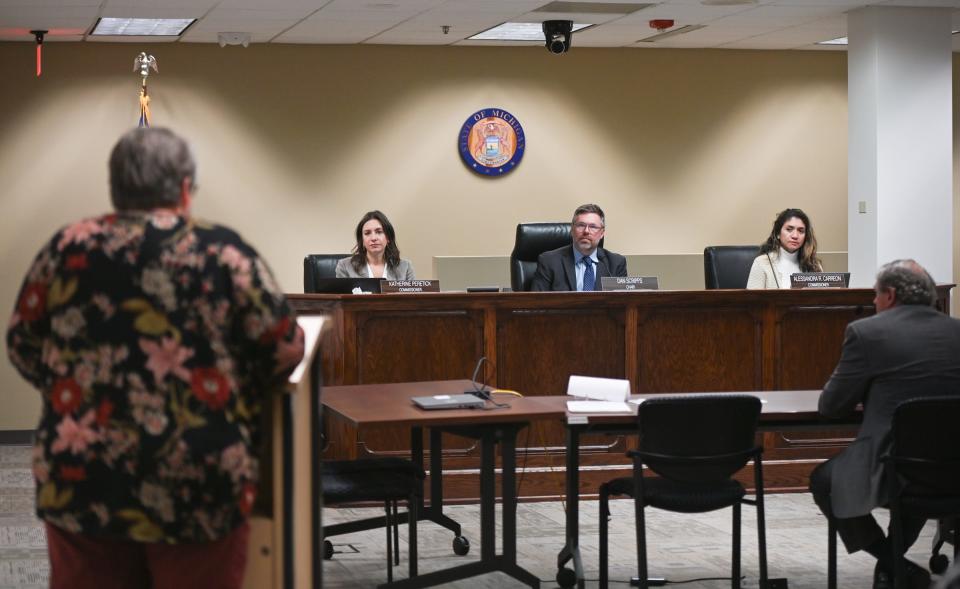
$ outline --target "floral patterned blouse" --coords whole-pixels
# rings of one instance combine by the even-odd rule
[[[216,540],[243,522],[255,499],[261,406],[278,389],[303,355],[303,333],[268,267],[234,231],[158,208],[152,211],[123,212],[80,221],[61,229],[37,255],[26,277],[8,327],[8,356],[24,378],[43,393],[43,408],[36,434],[33,463],[38,517],[65,530],[110,538],[171,543]]]

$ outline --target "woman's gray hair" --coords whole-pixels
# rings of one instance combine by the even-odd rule
[[[184,179],[189,178],[191,190],[195,184],[196,166],[188,145],[184,140],[166,128],[136,128],[124,134],[112,150],[109,162],[111,200],[116,210],[142,210],[163,207],[175,207],[180,203],[181,191]]]
[[[894,289],[896,303],[904,305],[920,305],[933,306],[937,298],[935,283],[931,276],[922,266],[912,259],[898,259],[883,265],[879,270],[876,281],[877,290],[888,288]]]

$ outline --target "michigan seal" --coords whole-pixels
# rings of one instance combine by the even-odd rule
[[[505,110],[496,108],[490,108],[474,112],[464,123],[459,133],[458,146],[462,159],[470,169],[480,174],[490,176],[498,176],[509,172],[517,166],[522,158],[525,148],[525,138],[522,126],[514,116]]]

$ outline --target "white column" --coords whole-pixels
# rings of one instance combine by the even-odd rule
[[[873,7],[851,11],[848,15],[848,253],[851,286],[872,286],[878,266],[897,258],[914,258],[927,268],[937,282],[950,282],[953,276],[952,235],[952,76],[951,9],[929,8]]]

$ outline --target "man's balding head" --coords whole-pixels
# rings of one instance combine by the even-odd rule
[[[877,275],[875,287],[876,296],[874,301],[878,312],[884,311],[896,305],[914,305],[933,306],[936,301],[936,292],[935,283],[931,276],[919,263],[911,259],[900,259],[888,263],[882,266]]]

